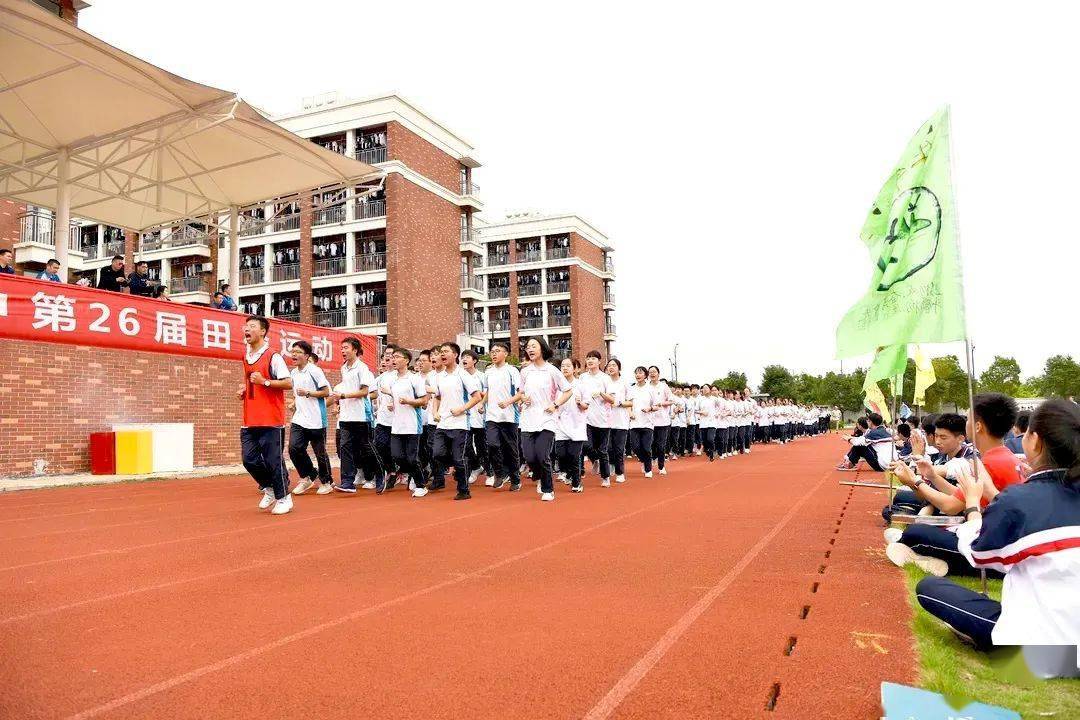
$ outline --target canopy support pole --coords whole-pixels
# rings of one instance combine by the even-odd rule
[[[229,282],[231,292],[239,305],[240,280],[239,211],[237,205],[232,205],[230,209],[229,224]]]
[[[66,147],[60,149],[57,156],[57,198],[53,232],[55,248],[55,256],[61,265],[58,273],[62,283],[68,282],[68,238],[69,234],[71,194],[69,182],[70,168],[69,153]]]

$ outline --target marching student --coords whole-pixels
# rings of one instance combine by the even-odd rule
[[[652,453],[660,475],[667,475],[666,467],[667,439],[671,424],[670,407],[672,403],[673,396],[666,382],[660,378],[659,368],[654,365],[648,369],[649,387],[652,394],[650,402],[653,408],[651,415],[653,429],[652,444]]]
[[[319,487],[315,494],[331,494],[333,482],[326,445],[327,413],[325,399],[330,395],[330,387],[325,375],[313,360],[314,352],[308,341],[299,340],[293,343],[290,352],[296,364],[290,373],[294,397],[292,403],[294,410],[290,426],[288,452],[290,459],[301,478],[292,492],[293,496],[303,494],[318,483]],[[318,469],[317,473],[308,455],[307,450],[309,443],[314,453]]]
[[[718,390],[710,385],[701,385],[701,393],[697,405],[697,411],[702,449],[711,463],[715,460],[717,423],[717,400],[715,396]]]
[[[575,378],[575,373],[580,370],[580,362],[575,358],[564,358],[561,363],[561,371],[563,376],[571,386],[572,395],[569,401],[561,406],[556,421],[554,456],[561,470],[566,473],[572,492],[579,493],[583,491],[581,464],[582,448],[588,436],[587,425],[587,413],[593,403],[600,402],[592,398],[586,386],[579,378]]]
[[[684,392],[683,388],[676,388],[673,392],[672,404],[670,408],[671,418],[671,429],[667,449],[671,460],[681,456],[681,452],[686,424],[685,400],[683,396]]]
[[[433,400],[433,390],[436,376],[438,371],[435,366],[435,357],[439,354],[429,349],[420,351],[417,363],[418,367],[417,372],[426,386],[428,401],[423,411],[424,427],[419,441],[418,460],[420,466],[426,473],[430,471],[430,453],[432,437],[435,425],[431,411],[431,407]],[[441,358],[438,362],[441,368]]]
[[[281,355],[272,351],[266,339],[270,324],[266,318],[252,315],[246,318],[243,329],[246,351],[243,359],[244,384],[236,395],[243,401],[243,425],[241,429],[241,447],[244,466],[264,493],[258,507],[265,509],[273,505],[272,514],[278,515],[290,512],[293,504],[287,489],[288,484],[283,455],[285,416],[285,391],[293,386],[287,365]]]
[[[628,399],[631,403],[629,429],[629,437],[632,450],[642,464],[644,477],[652,478],[653,419],[654,410],[653,403],[654,393],[648,383],[648,369],[639,365],[634,372],[636,382],[628,387]]]
[[[527,342],[525,351],[529,361],[521,370],[521,388],[514,400],[523,404],[520,424],[522,452],[524,459],[537,482],[537,489],[542,501],[549,502],[555,500],[551,458],[557,421],[556,417],[559,407],[570,399],[573,393],[564,375],[549,362],[553,354],[550,348],[542,338],[534,337]]]
[[[615,388],[610,376],[601,370],[601,352],[592,349],[586,356],[586,370],[578,379],[582,394],[587,398],[588,410],[586,425],[588,456],[598,467],[602,487],[610,487],[611,467],[609,456],[611,425],[611,413],[615,400]]]
[[[700,455],[699,430],[699,419],[698,410],[700,403],[700,385],[692,384],[689,389],[689,395],[685,397],[686,429],[682,451],[682,455]]]
[[[483,400],[479,380],[459,367],[460,348],[456,343],[448,342],[439,347],[444,367],[437,377],[433,412],[437,424],[433,439],[432,458],[432,490],[438,490],[445,486],[444,472],[450,467],[454,468],[457,491],[454,500],[466,500],[471,498],[465,448],[468,438],[468,412]]]
[[[484,372],[484,385],[486,389],[484,422],[487,451],[490,472],[485,484],[499,490],[509,482],[511,492],[521,490],[519,437],[520,410],[515,399],[522,385],[520,370],[508,363],[509,346],[502,342],[494,342],[489,350],[492,362]]]
[[[617,358],[612,358],[607,362],[606,370],[612,381],[612,392],[613,404],[611,412],[611,430],[609,440],[608,460],[615,475],[615,482],[620,484],[625,482],[625,472],[626,446],[629,429],[631,401],[627,396],[627,385],[621,378],[621,363]],[[601,482],[602,487],[610,487],[610,481],[606,479]]]
[[[338,420],[340,444],[337,451],[341,462],[339,483],[333,487],[336,491],[348,493],[356,493],[355,481],[358,468],[362,472],[366,480],[376,486],[383,483],[382,469],[372,441],[372,426],[374,419],[369,395],[376,382],[373,375],[361,358],[363,350],[359,340],[354,337],[346,337],[341,344],[341,353],[344,361],[341,370],[342,381],[335,387],[328,400],[339,407]]]
[[[751,395],[750,388],[745,388],[743,392],[743,401],[745,405],[745,427],[744,446],[746,454],[750,454],[755,435],[755,422],[757,417],[758,405]]]
[[[716,454],[721,460],[730,456],[733,408],[730,399],[730,391],[720,390],[717,395],[715,402],[717,425]]]
[[[476,364],[480,356],[472,350],[467,349],[461,352],[460,364],[463,370],[475,379],[480,386],[483,397],[481,403],[469,410],[468,422],[469,434],[466,445],[466,458],[470,471],[469,484],[474,484],[481,474],[487,474],[486,485],[493,486],[492,479],[494,475],[488,468],[488,453],[487,449],[484,417],[487,392],[485,376],[477,371]]]
[[[396,483],[396,474],[392,457],[391,442],[393,415],[391,386],[397,372],[393,369],[394,362],[393,357],[396,347],[389,343],[383,351],[380,363],[380,373],[374,383],[378,391],[372,398],[375,414],[375,425],[373,442],[381,465],[385,473],[383,482],[373,484],[377,494],[382,494],[385,490],[393,488]],[[363,484],[363,489],[372,489],[370,481]]]
[[[424,411],[428,403],[427,387],[420,376],[409,371],[409,364],[412,360],[411,352],[403,348],[396,348],[393,352],[393,376],[390,381],[389,404],[392,415],[390,445],[392,460],[399,470],[410,478],[410,484],[413,488],[413,496],[420,497],[427,494],[425,473],[419,462],[419,448],[424,426]],[[386,489],[391,489],[389,482]]]

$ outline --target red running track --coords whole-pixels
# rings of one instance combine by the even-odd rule
[[[454,502],[447,490],[415,501],[405,491],[298,497],[292,514],[276,518],[258,509],[252,481],[238,476],[13,493],[0,497],[0,718],[286,718],[391,717],[434,718],[877,718],[880,681],[910,682],[914,674],[904,583],[882,554],[879,493],[839,486],[832,468],[841,445],[833,436],[768,447],[712,464],[698,457],[670,463],[669,476],[644,479],[635,462],[625,485],[604,490],[591,475],[581,496],[560,491],[555,503],[540,503],[530,487],[517,495],[477,486],[470,502]]]

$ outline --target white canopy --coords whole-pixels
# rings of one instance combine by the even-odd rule
[[[284,130],[232,93],[186,80],[116,49],[26,0],[0,0],[0,195],[30,204],[57,208],[58,227],[64,227],[69,214],[137,231],[212,214],[308,189],[353,184],[382,175],[371,166],[330,151]]]

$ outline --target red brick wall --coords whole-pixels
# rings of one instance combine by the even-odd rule
[[[603,280],[580,267],[574,266],[570,268],[571,324],[573,351],[576,357],[583,358],[588,351],[593,350],[605,351],[605,345],[603,341],[604,326],[603,295]]]
[[[571,233],[570,238],[570,249],[572,257],[578,257],[602,272],[604,268],[603,255],[601,249],[592,243],[575,233]]]
[[[47,475],[89,471],[88,440],[90,432],[109,430],[114,422],[193,422],[195,426],[195,466],[239,464],[239,437],[241,405],[234,392],[242,384],[241,362],[59,344],[6,340],[0,342],[0,406],[5,407],[0,422],[0,476],[31,475],[35,458],[47,460]],[[341,380],[336,362],[325,362],[321,366],[332,386]],[[333,431],[327,445],[333,447]]]
[[[25,205],[6,199],[0,199],[0,247],[9,249],[13,249],[13,245],[20,240],[20,229],[19,216],[25,212]]]
[[[312,292],[312,280],[314,259],[313,254],[312,229],[312,196],[305,192],[300,199],[300,226],[299,231],[300,277],[300,322],[307,324],[314,324],[314,314]]]
[[[460,194],[460,164],[457,160],[406,128],[394,121],[387,124],[388,144],[387,153],[389,160],[401,160],[411,169],[443,186],[454,194]]]
[[[387,178],[387,299],[388,341],[411,348],[429,347],[436,343],[454,339],[462,330],[460,291],[460,210],[454,205],[417,186],[395,173]]]

